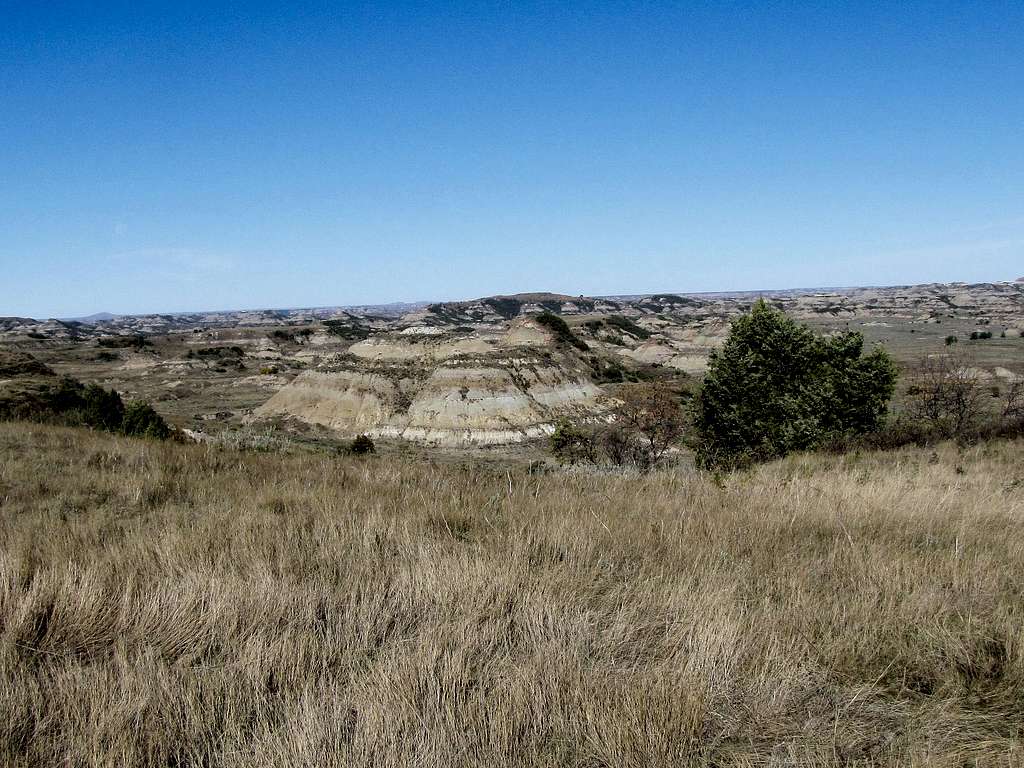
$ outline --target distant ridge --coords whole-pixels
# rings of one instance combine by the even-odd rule
[[[65,321],[87,323],[85,324],[91,324],[99,322],[107,322],[115,320],[122,316],[120,316],[107,312],[99,312],[87,316],[71,318],[63,318]]]
[[[525,292],[527,293],[508,294],[504,294],[485,297],[475,300],[482,302],[494,300],[516,300],[525,303],[538,303],[546,301],[555,301],[568,302],[586,298],[582,295],[576,296],[551,292]]]

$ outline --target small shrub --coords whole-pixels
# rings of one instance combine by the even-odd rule
[[[349,447],[349,452],[355,455],[365,455],[375,453],[375,444],[371,437],[365,434],[361,434],[354,438]]]
[[[655,465],[683,435],[688,425],[680,396],[665,382],[646,382],[626,388],[621,394],[621,402],[614,410],[617,422],[643,450],[643,466],[647,467]]]
[[[954,335],[949,335],[945,337],[945,345],[948,346],[958,343],[958,337]]]
[[[118,393],[95,384],[86,385],[73,377],[64,376],[55,380],[24,386],[6,393],[0,400],[0,419],[18,419],[71,426],[85,426],[109,432],[166,439],[173,431],[151,406],[143,402],[133,402],[126,406]]]
[[[115,432],[120,430],[125,414],[125,407],[118,393],[113,390],[107,390],[95,384],[87,385],[82,394],[82,404],[80,408],[83,423],[88,426],[111,432]]]
[[[147,403],[140,401],[132,401],[125,406],[120,431],[129,436],[146,437],[163,440],[171,436],[172,431],[164,419]]]
[[[640,326],[630,318],[619,315],[612,315],[607,320],[608,324],[617,328],[641,340],[645,340],[651,337],[651,332]]]
[[[140,349],[143,347],[152,345],[152,343],[142,335],[136,334],[137,335],[117,336],[113,336],[100,338],[97,342],[98,346],[111,349],[132,348]]]
[[[615,360],[603,360],[594,355],[588,361],[592,372],[591,377],[595,383],[621,383],[627,378],[628,373],[624,368],[621,363]]]
[[[962,354],[947,354],[942,356],[926,357],[920,361],[914,374],[916,379],[908,406],[910,415],[925,424],[930,431],[948,438],[964,438],[974,433],[979,426],[984,412],[981,383],[969,357]]]
[[[359,341],[367,339],[371,333],[370,329],[352,320],[338,319],[326,320],[322,322],[328,334],[341,338],[348,341]]]
[[[550,449],[553,456],[562,464],[596,463],[597,457],[597,447],[593,433],[566,420],[561,420],[550,438]]]
[[[598,442],[601,452],[607,461],[616,466],[634,466],[645,469],[651,466],[650,455],[644,446],[637,440],[635,435],[619,424],[613,424],[602,430],[598,436]]]
[[[190,350],[185,357],[188,359],[204,359],[227,360],[233,358],[241,358],[245,356],[245,352],[241,347],[233,345],[234,346],[217,346]]]

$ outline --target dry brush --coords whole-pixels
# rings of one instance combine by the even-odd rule
[[[0,428],[0,764],[11,766],[351,766],[1008,765],[1020,760],[1024,716],[1024,600],[1024,473],[1019,442],[847,456],[799,456],[726,477],[658,470],[646,476],[522,473],[371,458],[260,454],[143,441],[50,427],[4,423]]]

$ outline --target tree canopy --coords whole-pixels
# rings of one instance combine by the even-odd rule
[[[885,420],[897,375],[895,365],[881,346],[864,355],[862,334],[849,331],[822,337],[760,299],[748,314],[736,319],[723,349],[711,356],[703,387],[695,401],[694,424],[697,435],[697,463],[704,467],[731,466],[778,457],[791,451],[813,448],[829,438],[847,434],[860,434],[877,429]]]

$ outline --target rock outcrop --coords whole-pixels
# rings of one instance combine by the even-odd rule
[[[548,336],[529,321],[520,321],[499,332],[413,336],[400,332],[375,337],[353,345],[346,356],[299,375],[293,382],[276,393],[255,412],[255,418],[289,417],[326,427],[348,436],[363,433],[376,437],[398,438],[442,446],[492,445],[514,443],[550,433],[559,419],[598,420],[606,412],[609,402],[572,355],[547,348]]]

